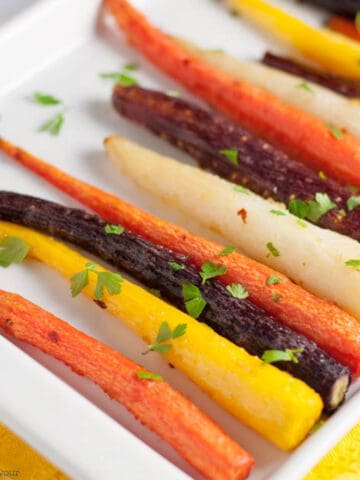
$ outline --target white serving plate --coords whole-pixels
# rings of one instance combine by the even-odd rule
[[[109,26],[107,17],[99,13],[99,0],[45,0],[0,29],[0,53],[1,63],[0,86],[0,134],[67,171],[106,190],[116,193],[129,201],[202,234],[203,230],[138,190],[124,178],[120,177],[104,153],[101,143],[105,136],[118,132],[150,148],[188,162],[189,158],[144,130],[118,117],[110,105],[111,84],[99,78],[99,73],[117,70],[126,62],[134,61],[141,66],[136,75],[145,86],[179,90],[179,86],[163,75],[125,44],[123,36]],[[77,479],[138,479],[149,478],[170,479],[201,478],[169,447],[137,422],[120,406],[87,380],[76,375],[63,365],[23,343],[0,337],[0,362],[7,367],[0,369],[0,419],[70,476]],[[0,272],[0,287],[19,293],[89,334],[162,375],[175,387],[182,391],[221,425],[223,429],[254,455],[257,463],[250,480],[300,480],[345,433],[360,420],[360,383],[353,385],[347,401],[327,423],[291,455],[282,452],[243,426],[220,408],[179,372],[170,368],[159,355],[140,356],[145,346],[129,329],[85,298],[70,299],[68,282],[43,265],[30,261]],[[134,0],[134,4],[141,9],[157,24],[170,32],[180,34],[211,48],[224,48],[234,55],[258,58],[269,43],[257,33],[230,16],[222,7],[208,0]],[[69,205],[76,205],[73,201],[6,158],[0,155],[0,188],[37,195]],[[49,92],[63,99],[67,106],[65,127],[58,138],[38,133],[38,126],[60,109],[36,106],[26,98],[36,90]],[[275,2],[296,11],[313,23],[319,22],[322,16],[316,10],[279,0]]]

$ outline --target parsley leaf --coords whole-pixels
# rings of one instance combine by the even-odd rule
[[[272,242],[268,242],[266,245],[267,248],[271,254],[275,257],[281,256],[280,255],[280,253],[273,244]]]
[[[128,63],[126,64],[125,64],[123,68],[126,70],[130,71],[134,71],[138,69],[138,65],[134,63]]]
[[[39,104],[46,106],[53,105],[57,105],[61,103],[61,100],[58,99],[51,95],[38,92],[35,92],[31,97],[33,101]]]
[[[326,174],[322,171],[319,171],[318,174],[319,178],[323,180],[327,179],[327,178]]]
[[[347,207],[350,212],[360,205],[360,196],[353,196],[349,198],[348,197],[347,203]]]
[[[164,93],[167,93],[165,94],[171,97],[177,98],[181,96],[180,92],[175,90],[168,90]]]
[[[220,150],[219,153],[229,159],[234,165],[238,165],[238,150],[236,149],[223,149],[225,150]]]
[[[97,272],[97,282],[96,287],[94,293],[94,300],[100,300],[103,298],[104,290],[106,290],[111,295],[115,295],[120,293],[121,289],[121,282],[123,281],[123,277],[119,274],[111,272]]]
[[[277,350],[268,350],[264,352],[261,358],[263,362],[268,364],[273,363],[280,361],[290,361],[294,363],[299,363],[299,361],[296,355],[298,353],[299,353],[303,352],[303,348],[299,348],[295,349],[286,349],[285,351]]]
[[[144,355],[152,351],[159,352],[157,353],[165,354],[169,351],[172,346],[171,344],[163,343],[169,340],[178,338],[182,336],[186,333],[187,324],[178,324],[172,331],[170,328],[169,323],[165,321],[161,323],[156,339],[153,344],[149,345],[148,351],[143,352],[143,356]]]
[[[297,87],[302,89],[310,93],[314,93],[308,82],[304,81],[302,82],[298,84],[297,83]]]
[[[123,277],[119,274],[108,271],[100,272],[96,270],[97,266],[95,263],[89,261],[86,265],[84,270],[73,275],[70,280],[71,281],[70,288],[72,297],[76,297],[89,283],[89,272],[94,273],[97,277],[97,281],[94,293],[94,300],[102,300],[105,289],[111,295],[115,295],[121,292],[121,282],[123,281]]]
[[[274,275],[271,275],[266,281],[266,285],[269,286],[278,284],[283,282],[283,279]]]
[[[204,283],[209,279],[222,275],[226,273],[226,267],[219,265],[217,265],[211,262],[205,262],[203,265],[202,263],[200,275],[202,279],[202,284],[206,284]]]
[[[185,267],[182,265],[175,262],[168,262],[169,266],[175,271],[183,270]]]
[[[163,377],[157,374],[147,371],[142,371],[138,370],[136,374],[139,379],[153,380],[156,381],[163,381]]]
[[[345,262],[346,267],[347,266],[352,267],[359,271],[360,271],[360,260],[355,259],[351,259]]]
[[[17,237],[8,236],[1,239],[0,242],[0,266],[7,267],[14,263],[20,263],[24,260],[28,253],[30,248],[23,240]]]
[[[220,256],[225,256],[230,254],[234,252],[237,249],[234,246],[228,245],[217,255]]]
[[[289,212],[301,219],[304,219],[309,215],[310,211],[310,206],[304,201],[300,199],[290,199],[288,206]]]
[[[272,209],[271,211],[270,209],[270,213],[271,213],[278,216],[286,216],[286,212],[285,212],[281,210]]]
[[[344,209],[340,209],[338,212],[338,214],[339,216],[344,218],[345,216],[346,218],[346,211]]]
[[[337,206],[329,197],[326,193],[316,193],[316,200],[310,200],[308,203],[310,210],[307,217],[310,221],[317,222],[320,218],[331,210]]]
[[[64,113],[58,113],[58,114],[51,118],[47,121],[40,127],[40,131],[43,132],[47,132],[55,136],[59,134],[63,126],[65,120]]]
[[[138,81],[128,73],[125,71],[121,72],[116,72],[104,73],[100,74],[100,77],[104,79],[110,79],[114,81],[114,83],[125,86],[131,86],[138,85]]]
[[[112,224],[107,224],[104,229],[105,231],[105,233],[110,234],[121,235],[125,230],[124,226]]]
[[[282,295],[280,294],[275,294],[274,296],[273,294],[272,301],[275,303],[279,302],[282,297]]]
[[[233,297],[239,299],[246,299],[249,295],[248,291],[246,289],[243,285],[235,283],[232,284],[227,286],[226,288]]]
[[[70,279],[71,282],[70,287],[72,297],[75,297],[81,293],[84,288],[88,285],[89,281],[89,271],[90,270],[86,269],[84,270],[79,272],[72,276]]]
[[[240,185],[235,185],[233,188],[234,191],[248,195],[250,194],[250,190]]]
[[[328,123],[327,127],[331,134],[334,138],[339,139],[343,138],[344,134],[343,134],[342,130],[341,130],[333,125],[329,124]]]
[[[185,282],[182,286],[182,291],[186,309],[189,315],[196,319],[199,317],[207,304],[202,295],[198,287],[194,285],[189,282]]]

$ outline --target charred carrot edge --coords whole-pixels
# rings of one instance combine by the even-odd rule
[[[323,405],[321,397],[304,383],[253,356],[217,334],[207,326],[171,306],[147,291],[124,279],[121,283],[121,291],[116,295],[111,295],[104,291],[99,306],[123,322],[134,331],[148,344],[154,343],[162,323],[165,319],[172,331],[180,324],[186,324],[186,331],[184,335],[171,341],[171,348],[163,353],[163,357],[186,375],[220,405],[245,424],[284,450],[290,450],[302,441],[320,415]],[[91,261],[63,244],[51,238],[24,227],[0,221],[0,237],[13,236],[20,238],[30,247],[29,255],[36,260],[44,263],[69,280]],[[94,275],[89,275],[89,282],[81,292],[93,301],[96,282]],[[97,272],[110,272],[97,265]]]
[[[164,381],[138,379],[137,375],[143,368],[97,340],[83,333],[46,311],[18,295],[0,290],[0,327],[17,339],[24,341],[63,362],[79,375],[83,375],[99,385],[109,396],[122,404],[140,421],[172,446],[188,462],[208,478],[228,480],[243,479],[247,477],[254,462],[253,458],[229,437],[208,417],[190,401]]]
[[[334,31],[354,40],[360,42],[360,33],[357,29],[354,22],[346,18],[337,15],[333,15],[329,20],[327,24],[327,27]]]
[[[105,192],[70,175],[0,138],[0,149],[12,158],[53,185],[96,212],[109,222],[118,223],[157,244],[162,245],[178,253],[189,256],[192,264],[199,268],[205,261],[212,261],[227,267],[227,273],[218,279],[226,285],[233,283],[245,284],[254,302],[283,323],[311,339],[341,363],[349,367],[354,376],[360,375],[360,326],[356,319],[341,310],[330,302],[318,298],[293,283],[287,278],[264,265],[236,253],[225,256],[218,256],[224,247],[216,243],[195,235],[185,229],[150,214],[122,200],[114,195]],[[275,274],[282,278],[283,282],[268,288],[264,288],[267,278]],[[282,294],[282,302],[273,302],[273,294]]]
[[[270,52],[266,52],[261,60],[263,64],[305,79],[329,89],[339,94],[352,99],[358,99],[360,96],[360,81],[345,78],[323,71],[319,70],[288,57],[274,54]],[[360,41],[360,33],[359,36]]]
[[[245,127],[287,152],[295,159],[301,160],[317,171],[322,170],[344,182],[360,186],[360,142],[348,134],[334,135],[333,130],[320,120],[293,106],[284,103],[275,96],[260,88],[234,78],[202,61],[189,55],[177,42],[153,26],[135,9],[125,0],[106,0],[105,3],[127,36],[130,43],[139,49],[150,60],[173,78]]]

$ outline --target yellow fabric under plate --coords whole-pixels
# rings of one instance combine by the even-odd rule
[[[57,469],[35,452],[21,440],[13,434],[4,426],[0,425],[0,478],[24,480],[67,480],[68,478]],[[330,452],[304,480],[360,480],[360,423]]]

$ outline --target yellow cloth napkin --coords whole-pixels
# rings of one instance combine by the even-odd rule
[[[0,478],[23,480],[69,480],[66,476],[35,452],[21,440],[13,434],[4,426],[0,425]],[[360,480],[360,423],[328,454],[304,480]]]

